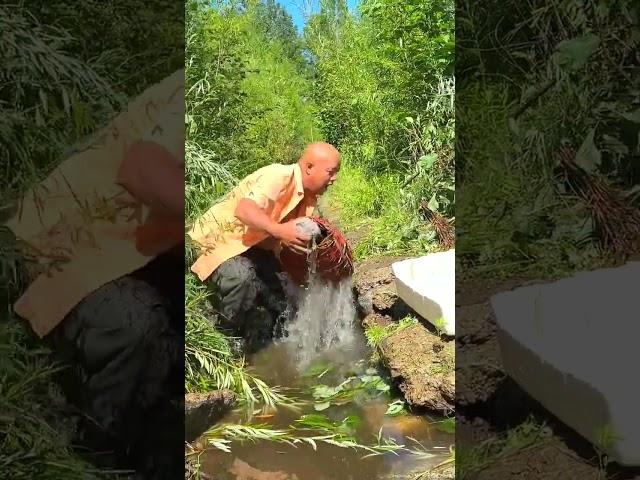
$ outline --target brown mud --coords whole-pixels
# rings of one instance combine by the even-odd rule
[[[222,390],[205,393],[189,393],[185,395],[185,440],[188,442],[194,440],[203,433],[208,426],[213,425],[221,419],[233,408],[235,401],[235,394],[227,390]]]
[[[448,415],[454,410],[455,393],[454,348],[453,341],[446,342],[429,332],[422,325],[416,324],[393,334],[384,340],[379,348],[380,355],[392,378],[404,396],[409,405]]]
[[[446,340],[437,335],[431,325],[425,321],[394,333],[385,339],[377,349],[383,364],[388,370],[395,384],[403,394],[408,404],[413,407],[447,415],[454,411],[455,385],[455,345],[453,340]],[[375,325],[384,327],[392,324],[412,313],[411,309],[398,297],[395,287],[391,264],[405,257],[377,257],[372,260],[356,264],[354,279],[355,290],[363,318],[362,322],[365,329]]]

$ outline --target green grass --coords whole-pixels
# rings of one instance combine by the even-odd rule
[[[543,424],[538,423],[532,420],[528,420],[499,436],[492,437],[474,446],[459,448],[456,453],[456,477],[465,480],[472,478],[481,471],[501,460],[513,455],[532,449],[539,448],[546,444],[550,437],[550,430]]]
[[[0,325],[0,401],[0,469],[9,478],[19,480],[39,479],[43,480],[105,478],[108,472],[98,470],[80,458],[70,445],[75,429],[64,409],[64,399],[55,384],[53,378],[63,367],[52,362],[49,351],[41,347],[23,324],[14,321]]]
[[[241,403],[264,403],[269,406],[290,402],[285,396],[279,393],[277,388],[272,388],[246,370],[243,358],[238,357],[231,348],[230,339],[215,328],[215,313],[208,303],[208,294],[204,285],[198,283],[193,275],[188,274],[185,278],[185,388],[187,392],[203,392],[222,389],[230,389],[236,393]]]
[[[415,196],[410,190],[402,187],[403,176],[398,173],[383,173],[373,174],[351,164],[348,157],[344,160],[337,182],[328,193],[327,203],[338,211],[340,223],[346,233],[362,229],[364,233],[355,246],[354,252],[356,259],[360,260],[374,256],[386,254],[419,255],[429,251],[434,247],[435,232],[418,214]]]
[[[400,320],[397,322],[385,326],[373,325],[365,329],[365,335],[368,346],[375,349],[380,346],[385,339],[400,331],[418,323],[418,320],[414,317],[409,316]]]

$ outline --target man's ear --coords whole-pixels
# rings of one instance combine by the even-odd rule
[[[313,167],[313,163],[309,161],[307,161],[305,166],[305,170],[307,174],[308,174],[312,173],[310,172]]]

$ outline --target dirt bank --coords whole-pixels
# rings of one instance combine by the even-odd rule
[[[429,324],[424,320],[424,324],[417,324],[392,334],[381,343],[378,349],[383,364],[388,368],[392,378],[404,396],[408,404],[415,408],[426,409],[440,413],[451,413],[454,409],[455,387],[455,375],[454,368],[455,346],[452,340],[444,340],[428,328]],[[383,326],[391,325],[410,314],[417,315],[398,297],[395,287],[391,264],[407,257],[379,257],[355,264],[354,287],[365,328],[369,328],[374,325]]]
[[[568,479],[572,480],[613,479],[622,480],[640,478],[640,471],[619,468],[614,465],[602,469],[596,452],[591,445],[551,415],[504,374],[497,340],[495,319],[489,301],[492,294],[539,282],[535,280],[521,278],[507,281],[475,281],[457,282],[456,300],[457,304],[456,317],[457,342],[456,349],[456,408],[457,422],[456,437],[457,455],[467,458],[462,452],[474,451],[473,460],[457,471],[466,479]],[[527,442],[527,425],[545,425],[546,436]]]
[[[444,342],[438,337],[427,331],[423,326],[418,324],[402,330],[387,337],[380,345],[379,352],[384,364],[389,370],[392,378],[405,397],[409,405],[420,408],[424,408],[444,414],[449,414],[454,408],[455,391],[454,348],[453,342]]]
[[[233,406],[235,402],[235,394],[227,390],[223,390],[204,393],[189,393],[185,395],[185,440],[189,442],[197,438],[209,428],[222,418]]]

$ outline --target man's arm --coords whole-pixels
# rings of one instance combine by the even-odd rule
[[[239,201],[234,214],[241,222],[250,227],[266,232],[271,236],[281,241],[283,245],[298,251],[302,251],[306,252],[305,248],[311,237],[299,231],[296,227],[295,220],[281,224],[273,220],[252,199],[244,198]]]
[[[136,198],[149,207],[151,211],[175,218],[184,218],[184,171],[180,164],[166,149],[154,142],[142,140],[132,145],[126,153],[120,174],[122,179],[121,184]]]

